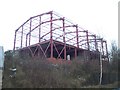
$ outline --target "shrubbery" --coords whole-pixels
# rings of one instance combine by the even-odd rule
[[[99,83],[100,69],[99,62],[100,64],[99,60],[95,60],[87,61],[83,63],[81,63],[75,60],[73,60],[71,64],[63,63],[65,64],[60,64],[56,65],[50,62],[46,59],[42,59],[39,57],[34,58],[34,59],[28,56],[24,57],[22,57],[18,54],[13,57],[12,52],[6,52],[5,59],[5,64],[4,71],[3,76],[4,74],[3,83],[3,88],[46,88],[44,87],[53,88],[76,88],[85,87],[93,85],[98,85]],[[120,60],[120,54],[119,50],[118,50],[116,55],[112,56],[112,61],[111,63],[105,62],[103,62],[103,77],[102,84],[108,84],[113,83],[118,81],[118,66],[117,66]],[[13,59],[17,69],[16,76],[15,78],[10,78],[11,71],[9,69],[12,67],[13,63],[12,65]],[[116,84],[112,87],[117,87]]]

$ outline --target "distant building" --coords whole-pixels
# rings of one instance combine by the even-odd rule
[[[4,64],[4,51],[3,46],[0,46],[0,69],[2,69]]]

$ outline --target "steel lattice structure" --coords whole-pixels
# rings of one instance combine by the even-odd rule
[[[37,54],[41,54],[42,53],[44,57],[51,58],[61,58],[66,60],[66,56],[69,54],[74,57],[76,58],[77,57],[79,52],[82,51],[100,51],[101,48],[102,52],[102,56],[104,57],[108,57],[107,47],[107,43],[104,39],[99,37],[94,34],[92,34],[86,30],[71,22],[64,17],[60,15],[59,15],[55,12],[51,11],[46,13],[45,13],[31,17],[25,22],[16,30],[15,31],[14,46],[14,50],[18,49],[19,50],[26,50],[26,48],[30,51],[32,56],[35,56],[37,52]]]

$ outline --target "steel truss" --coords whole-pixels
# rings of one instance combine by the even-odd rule
[[[107,44],[107,42],[102,38],[100,38],[94,34],[92,34],[86,30],[85,30],[77,25],[72,23],[64,17],[57,14],[56,12],[51,11],[46,13],[45,13],[31,17],[25,22],[16,30],[15,29],[14,46],[14,50],[18,49],[19,50],[26,50],[27,47],[31,53],[31,54],[34,58],[37,52],[39,56],[40,53],[38,52],[42,52],[43,56],[49,58],[61,58],[66,60],[66,57],[69,52],[69,51],[74,53],[71,54],[76,58],[78,55],[78,51],[81,50],[96,51],[100,51],[101,48],[102,50],[102,56],[104,57],[108,57]]]

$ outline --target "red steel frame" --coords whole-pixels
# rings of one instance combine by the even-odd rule
[[[46,13],[45,13],[35,16],[31,17],[25,22],[16,30],[15,31],[14,46],[13,50],[16,50],[16,47],[20,48],[18,49],[23,49],[27,47],[30,51],[32,54],[32,56],[34,56],[36,51],[38,50],[38,48],[42,51],[45,57],[46,57],[46,54],[49,48],[50,52],[50,58],[54,58],[53,51],[54,50],[57,52],[58,56],[58,58],[61,58],[61,54],[64,53],[64,58],[66,61],[66,56],[67,48],[68,46],[75,49],[74,55],[76,59],[77,55],[77,51],[78,49],[82,49],[90,51],[100,51],[100,47],[102,50],[102,54],[104,57],[108,57],[107,42],[101,38],[100,38],[94,34],[92,34],[86,30],[85,30],[77,25],[78,24],[74,24],[69,21],[64,17],[57,14],[56,12],[51,11]],[[46,42],[48,42],[48,44],[46,48],[44,50],[43,48],[41,45]],[[33,52],[30,47],[33,45],[37,45],[36,50],[35,48],[34,52]],[[58,44],[63,46],[62,50],[58,50],[57,44],[58,46]]]

